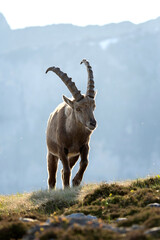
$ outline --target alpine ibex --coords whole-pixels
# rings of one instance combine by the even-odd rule
[[[72,95],[74,99],[73,100],[66,98],[68,97],[63,96],[64,102],[59,105],[50,115],[48,122],[47,129],[47,137],[46,135],[48,153],[47,151],[48,175],[48,183],[49,189],[55,188],[56,182],[56,176],[58,161],[59,158],[62,162],[63,167],[62,172],[62,178],[64,187],[70,187],[70,180],[71,170],[77,161],[80,155],[81,157],[80,166],[79,170],[74,178],[72,182],[74,186],[78,186],[81,182],[84,172],[88,164],[88,160],[89,144],[90,136],[92,132],[96,127],[96,121],[93,112],[95,108],[95,96],[93,74],[92,69],[88,61],[84,59],[81,63],[84,63],[87,68],[88,74],[88,83],[86,95],[82,95],[75,85],[71,78],[68,77],[67,74],[62,72],[59,68],[53,67],[48,68],[45,72],[52,71],[58,75],[68,88]]]

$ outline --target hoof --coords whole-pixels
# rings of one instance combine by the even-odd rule
[[[73,179],[72,182],[73,187],[78,186],[80,185],[81,181],[80,179]]]
[[[49,179],[48,182],[48,190],[50,191],[51,190],[55,190],[56,186],[56,182],[51,179]]]
[[[48,191],[51,191],[56,189],[56,187],[54,186],[48,186]]]
[[[71,186],[67,185],[62,188],[65,190],[70,189],[70,187]]]

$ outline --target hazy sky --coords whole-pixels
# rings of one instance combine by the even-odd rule
[[[82,26],[92,24],[102,25],[113,22],[130,21],[136,23],[144,22],[150,19],[157,18],[160,14],[160,0],[0,0],[0,12],[4,15],[12,29],[21,28],[28,26],[41,26],[50,24],[61,23],[70,23]]]

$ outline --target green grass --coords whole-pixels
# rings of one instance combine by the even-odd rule
[[[160,204],[160,176],[159,176],[127,182],[108,184],[90,184],[75,188],[64,190],[42,191],[38,191],[30,193],[19,194],[4,196],[0,196],[0,239],[21,239],[30,228],[35,225],[45,221],[49,218],[55,220],[57,216],[66,215],[77,212],[81,212],[87,215],[89,214],[95,216],[104,222],[119,227],[130,227],[137,224],[143,226],[143,230],[132,231],[126,234],[120,234],[99,228],[98,230],[90,227],[83,227],[77,226],[68,229],[58,228],[54,230],[50,229],[39,234],[39,239],[49,239],[51,238],[60,239],[126,239],[130,240],[145,239],[149,240],[152,239],[150,235],[145,235],[144,232],[149,228],[160,226],[160,208],[148,208],[148,204],[156,202]],[[31,218],[37,221],[27,223],[20,220],[20,218]],[[125,217],[127,219],[116,223],[116,218],[124,218]],[[157,239],[160,238],[158,235]]]

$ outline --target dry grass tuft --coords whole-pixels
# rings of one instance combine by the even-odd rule
[[[63,190],[62,189],[56,190],[47,191],[49,190],[37,191],[36,191],[31,194],[30,199],[34,205],[40,205],[46,202],[51,200],[57,202],[61,201],[65,201],[69,203],[78,200],[78,196],[81,189],[80,187],[75,187],[77,188],[70,188]]]
[[[8,214],[13,213],[19,213],[23,210],[29,210],[33,208],[33,206],[29,200],[31,193],[20,194],[18,193],[15,195],[11,195],[3,196],[5,195],[0,195],[0,215]]]

